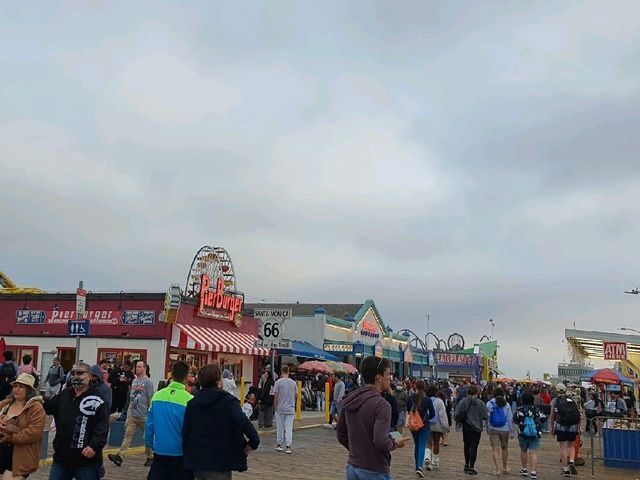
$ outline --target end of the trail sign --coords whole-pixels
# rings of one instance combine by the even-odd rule
[[[90,335],[90,322],[89,318],[84,320],[70,320],[68,323],[68,335],[71,336],[85,336],[85,337]]]

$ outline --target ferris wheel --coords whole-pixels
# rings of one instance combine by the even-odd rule
[[[236,292],[237,286],[235,272],[231,258],[227,251],[223,247],[202,246],[196,254],[193,260],[187,277],[185,295],[188,297],[194,297],[199,295],[201,278],[201,274],[207,274],[211,280],[213,285],[217,278],[222,278],[224,282],[224,290]]]

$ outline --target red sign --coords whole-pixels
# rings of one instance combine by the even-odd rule
[[[73,310],[54,310],[50,311],[29,309],[31,310],[16,310],[16,324],[20,325],[67,324],[69,320],[75,320],[79,318],[89,320],[91,324],[104,325],[155,325],[155,312],[152,310],[129,310],[125,311],[119,310],[97,310],[85,311],[83,315],[78,315],[77,311]]]
[[[224,278],[217,278],[215,291],[210,290],[211,285],[211,281],[208,275],[203,273],[201,277],[200,297],[198,309],[198,315],[209,318],[217,318],[223,320],[234,322],[236,326],[240,326],[242,322],[242,317],[241,312],[243,304],[243,297],[224,291]]]
[[[360,325],[361,331],[360,330],[361,335],[374,338],[379,338],[380,336],[379,330],[377,325],[375,322],[371,322],[366,320],[363,320]]]
[[[627,360],[627,344],[623,342],[604,342],[604,360]]]

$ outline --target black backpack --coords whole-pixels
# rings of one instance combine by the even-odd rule
[[[12,382],[16,379],[16,371],[12,363],[4,362],[0,368],[0,384],[7,385]]]
[[[560,425],[569,426],[578,425],[580,422],[580,413],[577,404],[571,399],[563,396],[557,398],[555,408],[557,416],[557,421]]]

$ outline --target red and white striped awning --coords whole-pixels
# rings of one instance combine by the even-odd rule
[[[250,334],[232,331],[226,331],[205,327],[189,325],[174,324],[172,334],[171,347],[216,352],[220,352],[250,355],[269,355],[269,349],[263,348],[255,348],[254,343],[258,338]]]

